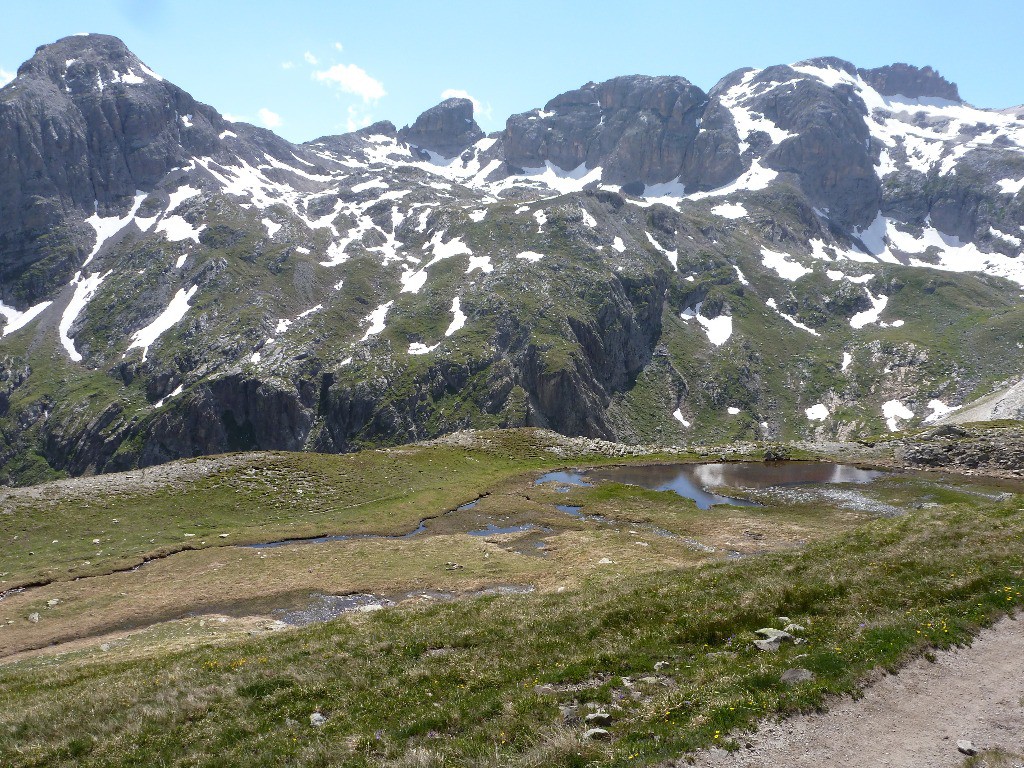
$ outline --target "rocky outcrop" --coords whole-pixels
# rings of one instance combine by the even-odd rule
[[[1015,475],[1024,474],[1024,430],[1019,427],[1010,427],[990,429],[977,429],[946,425],[930,431],[913,440],[904,441],[895,451],[896,459],[912,466],[940,469],[973,470],[988,473],[1005,473]]]
[[[871,139],[864,117],[864,107],[849,86],[830,87],[817,79],[802,79],[791,88],[772,90],[768,96],[753,99],[751,108],[763,114],[780,128],[791,133],[791,137],[773,146],[765,155],[765,165],[778,171],[792,173],[797,177],[801,188],[815,207],[828,210],[830,218],[848,225],[866,227],[876,216],[881,204],[881,185],[875,169],[877,149],[871,147]],[[809,62],[835,64],[833,60]],[[770,77],[768,69],[760,77]]]
[[[667,182],[679,176],[689,146],[697,135],[706,99],[705,93],[682,77],[618,77],[599,84],[591,83],[551,99],[543,109],[512,116],[508,120],[502,138],[506,162],[518,168],[541,168],[547,161],[568,171],[584,165],[589,169],[602,168],[604,181],[623,185]]]
[[[903,63],[896,63],[891,65],[870,69],[857,69],[859,76],[880,93],[889,96],[901,96],[912,99],[927,97],[944,99],[957,102],[961,101],[956,84],[945,79],[935,70],[928,66],[921,68]]]
[[[399,140],[412,146],[433,152],[447,158],[459,156],[469,147],[484,137],[484,133],[474,120],[473,102],[465,98],[449,98],[421,114],[411,126],[407,126],[397,133]]]

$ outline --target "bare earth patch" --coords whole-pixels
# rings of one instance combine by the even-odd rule
[[[970,740],[979,751],[1024,752],[1024,621],[1005,619],[984,633],[969,647],[936,654],[935,663],[921,659],[869,686],[860,700],[836,699],[825,713],[800,716],[764,725],[758,733],[739,739],[742,746],[735,754],[716,749],[696,755],[695,763],[680,761],[677,765],[694,765],[706,768],[759,768],[770,765],[806,768],[843,764],[843,768],[944,768],[964,765],[965,756],[957,751],[957,740]]]

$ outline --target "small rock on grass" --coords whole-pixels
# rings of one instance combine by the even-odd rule
[[[611,714],[605,711],[599,711],[586,715],[584,720],[587,725],[604,726],[610,725],[612,721],[612,717]]]
[[[802,668],[793,668],[785,671],[781,676],[781,682],[788,685],[792,685],[809,681],[814,679],[814,673],[809,670]]]
[[[34,623],[38,623],[40,619],[40,615],[37,611],[29,614],[27,618],[29,622]]]
[[[311,726],[316,727],[321,727],[327,723],[327,719],[321,712],[315,712],[310,715],[310,722]]]
[[[797,638],[785,631],[772,628],[763,628],[756,630],[756,634],[762,635],[764,639],[755,640],[754,643],[757,648],[763,651],[777,651],[783,642],[797,642]]]
[[[977,755],[977,749],[971,740],[958,740],[956,744],[958,751],[963,754],[969,756]]]
[[[787,631],[771,628],[762,628],[755,631],[755,633],[769,639],[778,639],[781,641],[792,640],[793,636]]]
[[[590,741],[595,741],[608,740],[611,736],[610,732],[602,728],[592,728],[585,732],[584,739]]]

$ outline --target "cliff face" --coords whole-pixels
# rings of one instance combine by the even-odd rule
[[[0,479],[14,481],[142,466],[184,456],[252,448],[341,451],[432,437],[465,427],[540,425],[570,434],[665,442],[867,434],[918,423],[1020,373],[1020,286],[1024,284],[1024,125],[1016,113],[975,110],[936,71],[901,65],[865,70],[835,58],[729,73],[707,94],[681,77],[622,77],[582,86],[508,120],[504,131],[484,138],[467,99],[447,99],[401,130],[389,122],[296,146],[253,126],[231,122],[152,72],[116,38],[90,34],[42,47],[0,94],[0,401]]]

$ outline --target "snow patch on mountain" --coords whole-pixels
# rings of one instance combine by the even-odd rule
[[[48,307],[52,304],[52,301],[46,301],[35,305],[24,311],[20,311],[1,302],[0,303],[0,314],[5,318],[5,324],[1,335],[6,336],[24,327]]]
[[[829,410],[824,404],[820,403],[805,409],[805,413],[808,420],[815,421],[825,421],[829,416]]]
[[[837,282],[842,281],[846,281],[857,284],[867,284],[876,276],[870,273],[858,276],[852,276],[837,270],[826,270],[826,276],[831,280]]]
[[[924,423],[932,423],[953,412],[960,410],[961,406],[948,406],[942,401],[937,399],[933,399],[925,406],[933,412],[924,418]]]
[[[127,356],[127,352],[136,347],[143,348],[142,361],[146,361],[149,347],[166,331],[182,320],[190,308],[189,302],[198,289],[194,284],[188,291],[179,289],[165,310],[148,325],[134,333],[124,356]]]
[[[678,249],[669,250],[660,244],[649,232],[645,232],[647,238],[654,248],[660,253],[665,256],[672,265],[674,270],[678,272]]]
[[[1022,239],[996,229],[994,227],[990,227],[989,231],[992,237],[1000,239],[1013,246],[1019,248],[1022,244]]]
[[[460,255],[468,255],[472,258],[468,272],[477,267],[488,273],[493,269],[488,256],[480,257],[474,262],[472,251],[459,236],[445,243],[443,239],[446,231],[442,230],[434,233],[430,241],[423,246],[424,250],[430,250],[434,256],[429,262],[418,269],[408,268],[401,277],[402,286],[402,292],[418,293],[426,282],[428,276],[427,271],[430,267],[442,260]]]
[[[766,300],[766,305],[782,318],[795,327],[799,329],[807,332],[815,336],[820,336],[819,332],[802,323],[792,316],[782,311],[778,306],[774,298],[770,298]]]
[[[720,217],[734,220],[748,216],[748,212],[742,204],[738,203],[722,203],[710,209],[711,213]]]
[[[96,272],[84,277],[82,272],[78,272],[71,283],[75,288],[72,298],[64,310],[58,326],[59,340],[73,362],[79,362],[83,359],[81,354],[77,351],[73,340],[69,336],[70,328],[79,315],[83,311],[102,283],[112,272],[108,271],[104,275]]]
[[[445,337],[449,337],[464,327],[468,317],[462,312],[460,298],[456,297],[452,300],[451,310],[453,318],[449,326],[445,332]]]
[[[810,273],[812,270],[792,260],[789,254],[773,251],[767,248],[761,247],[762,263],[765,267],[773,270],[783,279],[790,281],[794,281],[805,275]]]
[[[515,258],[535,263],[544,258],[544,255],[533,251],[524,251],[518,254],[517,254]]]
[[[169,400],[181,395],[183,391],[183,385],[179,384],[174,390],[156,402],[153,406],[154,409],[160,408]]]
[[[1015,195],[1021,192],[1024,187],[1024,178],[1017,180],[1008,178],[997,181],[997,185],[1000,187],[1000,192],[1004,194],[1010,194]]]
[[[379,306],[364,319],[369,325],[360,341],[365,341],[371,337],[380,333],[386,328],[386,317],[395,301],[391,301]]]
[[[713,197],[729,195],[741,191],[757,191],[767,188],[774,179],[778,176],[777,172],[762,165],[759,160],[754,160],[749,169],[732,182],[710,191],[693,193],[687,196],[689,200],[699,200]]]
[[[408,354],[413,355],[422,355],[430,353],[439,347],[439,343],[429,346],[419,342],[413,342],[408,349]]]
[[[83,264],[83,268],[89,264],[98,253],[106,241],[117,234],[134,219],[137,212],[142,203],[148,195],[144,192],[137,190],[130,212],[124,217],[100,217],[97,211],[85,221],[94,229],[96,235],[96,241],[93,248]]]
[[[261,222],[267,230],[268,239],[269,238],[273,239],[274,235],[282,228],[281,224],[275,222],[268,218],[261,219]]]
[[[201,225],[197,228],[180,216],[174,215],[172,216],[166,216],[156,225],[156,231],[164,233],[169,241],[174,242],[178,242],[189,239],[194,240],[198,245],[201,232],[206,228],[205,224]]]
[[[488,185],[488,190],[495,195],[512,187],[521,185],[536,186],[544,186],[559,194],[565,194],[581,191],[589,185],[598,183],[602,179],[603,168],[588,169],[584,163],[572,170],[565,170],[547,160],[544,166],[523,169],[524,173],[510,176],[500,181]]]
[[[744,104],[766,90],[770,90],[782,84],[768,83],[751,84],[753,79],[759,74],[761,70],[752,70],[745,73],[740,82],[723,93],[720,98],[721,104],[731,113],[739,139],[739,151],[742,155],[749,147],[749,137],[755,132],[762,132],[768,135],[774,145],[794,136],[793,134],[781,128],[764,116],[749,109]]]
[[[888,296],[883,295],[875,296],[868,292],[867,294],[872,304],[871,308],[855,314],[850,319],[850,326],[855,329],[860,329],[869,324],[878,323],[882,312],[885,308],[888,302]]]
[[[201,190],[187,185],[181,187],[174,191],[169,193],[169,203],[166,212],[168,214],[172,213],[185,201],[200,194]]]
[[[899,421],[913,418],[915,413],[898,400],[893,399],[884,403],[882,407],[882,414],[886,421],[888,429],[892,432],[899,431],[900,427]]]
[[[466,270],[466,275],[478,269],[485,274],[493,272],[494,268],[489,255],[475,256],[477,255],[470,255],[469,263]]]
[[[710,343],[716,346],[721,346],[730,338],[733,332],[733,317],[723,314],[713,318],[704,317],[701,313],[702,301],[694,307],[684,309],[680,316],[685,321],[696,320],[705,332]]]

